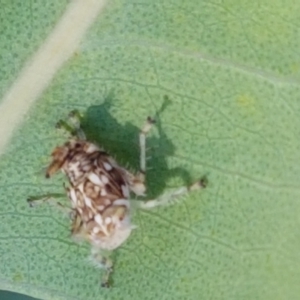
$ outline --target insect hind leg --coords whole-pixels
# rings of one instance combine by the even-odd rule
[[[113,261],[108,256],[103,254],[100,249],[94,248],[92,248],[90,259],[94,266],[98,268],[104,269],[105,271],[104,275],[102,276],[101,283],[100,282],[101,286],[106,288],[110,287],[110,280],[111,274],[113,271]]]
[[[137,206],[142,209],[150,209],[154,208],[158,206],[162,206],[174,203],[181,197],[195,190],[204,189],[207,185],[207,179],[204,177],[201,179],[189,186],[184,186],[170,192],[167,192],[158,197],[158,198],[145,201],[138,201]]]

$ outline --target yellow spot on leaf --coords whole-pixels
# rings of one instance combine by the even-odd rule
[[[243,113],[250,114],[254,114],[256,111],[256,100],[252,97],[245,94],[237,97],[237,100],[236,100],[239,107],[242,111]]]
[[[23,277],[21,273],[15,273],[13,277],[13,281],[15,282],[19,282],[23,281]]]

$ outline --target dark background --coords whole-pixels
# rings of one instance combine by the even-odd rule
[[[0,300],[38,300],[35,298],[31,298],[33,297],[26,296],[22,294],[14,293],[6,291],[1,291],[0,289]]]

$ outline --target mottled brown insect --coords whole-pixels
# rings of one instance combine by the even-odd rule
[[[55,148],[52,154],[52,160],[46,172],[46,178],[50,177],[59,170],[66,174],[70,185],[66,188],[71,204],[72,227],[71,232],[76,239],[88,241],[92,247],[91,258],[95,265],[107,270],[101,284],[105,287],[109,285],[109,278],[113,265],[111,260],[103,255],[103,250],[114,250],[125,242],[135,227],[131,222],[130,217],[132,206],[132,200],[130,200],[130,191],[139,196],[143,196],[145,192],[146,154],[146,136],[155,120],[148,118],[140,133],[140,171],[135,175],[119,165],[111,156],[97,145],[86,140],[85,135],[80,127],[78,113],[73,111],[72,115],[73,130],[67,123],[60,121],[60,125],[72,132],[76,137],[72,138],[63,145]],[[188,192],[205,186],[205,180],[200,180],[189,187],[183,187],[156,199],[138,203],[139,207],[146,209],[169,203],[175,198]],[[29,202],[37,201],[37,197],[30,197]],[[52,196],[48,194],[47,199]]]

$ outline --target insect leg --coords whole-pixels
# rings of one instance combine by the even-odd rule
[[[56,201],[56,198],[66,197],[66,195],[61,193],[50,193],[48,194],[36,196],[32,196],[28,197],[27,201],[30,207],[34,207],[34,206],[46,203],[48,203],[57,207],[64,212],[67,212],[68,214],[72,212],[72,209]]]
[[[82,118],[79,112],[80,111],[74,110],[69,113],[69,118],[70,124],[67,122],[63,120],[59,120],[56,125],[57,128],[63,129],[67,132],[72,136],[74,136],[81,140],[86,140],[86,138],[85,134],[80,126],[80,122]]]
[[[91,258],[94,265],[97,267],[105,270],[105,272],[101,280],[101,287],[105,287],[106,288],[110,287],[110,276],[113,271],[113,262],[108,256],[101,253],[101,250],[100,250],[96,248],[92,248]]]
[[[140,153],[140,170],[139,179],[143,181],[145,180],[146,166],[146,136],[150,130],[152,126],[155,122],[155,120],[150,117],[148,117],[146,121],[146,122],[141,130],[139,135]]]
[[[189,186],[184,186],[173,191],[164,193],[156,199],[149,200],[145,201],[137,201],[138,203],[138,207],[142,209],[150,209],[154,208],[158,206],[162,206],[166,205],[171,204],[177,200],[182,196],[191,192],[195,190],[198,190],[206,187],[207,185],[207,180],[206,178],[202,178],[193,184]]]
[[[75,129],[77,137],[82,140],[86,140],[86,137],[84,132],[81,127],[81,124],[82,116],[78,110],[73,110],[69,113],[69,117],[70,121]]]

